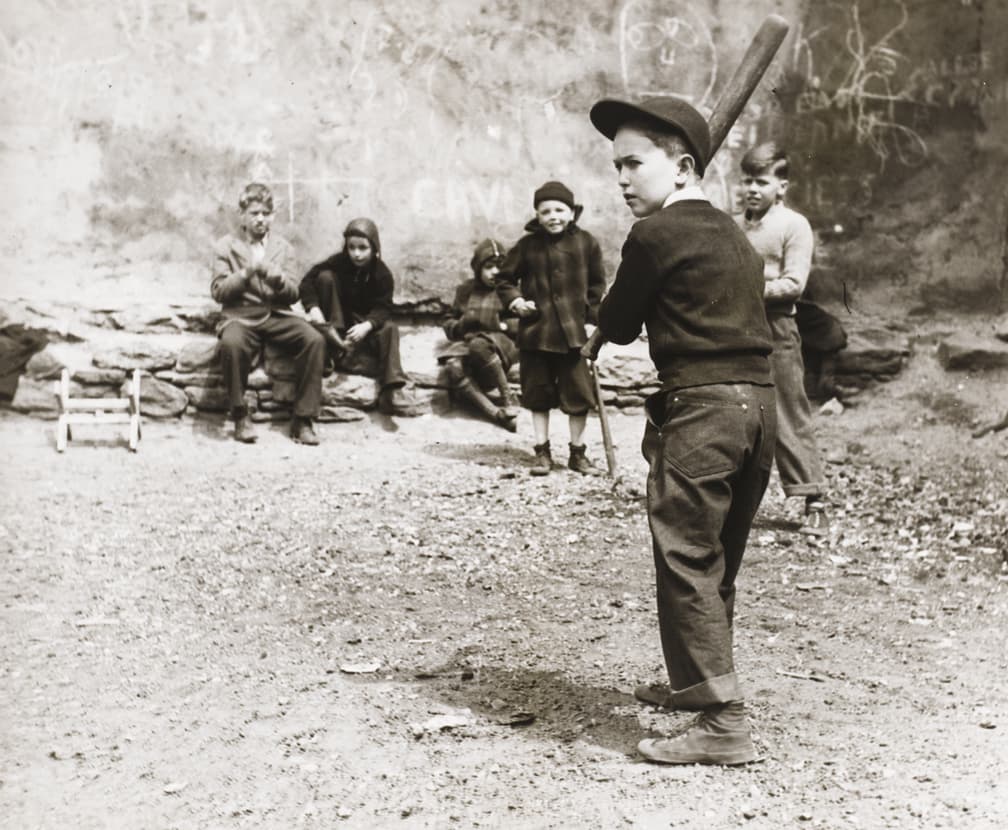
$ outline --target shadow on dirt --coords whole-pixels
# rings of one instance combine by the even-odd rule
[[[477,719],[489,725],[521,730],[531,737],[550,743],[583,742],[636,758],[636,746],[647,730],[639,723],[638,714],[648,709],[630,695],[610,688],[601,688],[575,683],[561,673],[495,666],[478,665],[478,655],[468,656],[462,651],[442,665],[404,674],[395,679],[451,710],[470,710]],[[356,682],[368,682],[362,676]],[[685,719],[690,719],[689,713],[682,713]]]
[[[502,444],[444,443],[437,442],[425,445],[422,452],[432,456],[470,462],[485,466],[502,466],[513,468],[516,472],[525,473],[533,458],[527,450]]]

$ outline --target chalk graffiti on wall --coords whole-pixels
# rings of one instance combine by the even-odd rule
[[[852,5],[849,12],[849,26],[843,37],[845,53],[826,62],[825,72],[820,71],[816,39],[826,31],[826,27],[798,37],[793,53],[794,69],[803,73],[806,80],[805,90],[797,97],[796,114],[805,117],[813,144],[820,139],[836,140],[836,126],[815,118],[820,114],[841,114],[844,125],[855,142],[871,151],[882,170],[891,158],[909,167],[920,165],[927,158],[928,148],[924,138],[907,122],[906,113],[915,106],[908,58],[897,47],[898,37],[910,20],[906,4],[900,0],[894,0],[899,19],[875,38],[867,36],[858,2]]]
[[[718,74],[718,54],[708,24],[686,2],[659,2],[655,0],[630,0],[621,9],[619,17],[619,38],[620,60],[624,91],[629,95],[676,95],[686,98],[699,107],[707,105]]]

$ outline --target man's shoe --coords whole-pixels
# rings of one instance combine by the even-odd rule
[[[600,470],[586,457],[586,445],[579,445],[569,444],[569,452],[570,450],[568,465],[569,469],[584,475],[600,475]]]
[[[651,705],[663,708],[672,708],[671,699],[671,690],[667,684],[650,684],[640,685],[635,688],[633,693],[635,698],[640,701]]]
[[[415,400],[411,399],[401,386],[389,387],[382,390],[379,396],[379,410],[382,414],[404,417],[414,417],[422,414],[422,410]]]
[[[638,745],[638,750],[648,761],[667,764],[694,764],[733,765],[749,763],[758,759],[741,703],[734,703],[704,711],[698,718],[696,722],[680,735],[668,738],[642,740]]]
[[[534,450],[535,456],[530,470],[530,474],[536,476],[544,476],[549,474],[552,466],[552,461],[549,441],[548,440],[542,444],[534,445]]]
[[[825,504],[821,501],[814,500],[806,502],[805,515],[805,519],[800,529],[801,533],[814,536],[828,536],[830,527],[828,517],[826,513]]]
[[[240,442],[251,444],[257,441],[258,435],[252,423],[248,417],[240,417],[235,420],[234,431],[234,439]]]
[[[319,439],[314,430],[311,419],[297,416],[292,420],[291,433],[292,439],[297,443],[313,446],[319,445]]]

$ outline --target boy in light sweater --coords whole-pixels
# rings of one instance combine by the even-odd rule
[[[797,301],[805,290],[811,266],[814,242],[811,226],[805,217],[783,204],[789,181],[787,154],[773,141],[750,148],[741,161],[745,209],[736,220],[764,262],[764,303],[773,338],[773,351],[770,357],[777,402],[778,433],[775,457],[785,496],[805,496],[805,519],[801,531],[810,535],[825,536],[830,530],[824,499],[826,484],[813,427],[811,409],[805,390],[801,342],[795,318]]]

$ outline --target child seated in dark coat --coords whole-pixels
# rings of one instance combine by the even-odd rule
[[[505,249],[494,239],[485,239],[477,245],[471,261],[473,278],[458,286],[451,311],[443,325],[443,330],[450,343],[438,353],[438,362],[443,365],[453,392],[495,423],[512,432],[516,431],[517,409],[506,374],[517,360],[518,352],[513,339],[516,329],[513,317],[509,323],[503,319],[504,310],[496,291],[496,284]],[[486,391],[498,390],[502,403],[500,407],[487,397]]]
[[[353,371],[356,367],[353,357],[363,355],[378,360],[379,409],[386,414],[411,415],[419,413],[403,391],[408,379],[401,365],[399,328],[390,319],[395,285],[392,273],[381,257],[381,247],[377,225],[368,218],[356,218],[346,226],[342,250],[312,267],[300,281],[300,299],[311,321],[324,333],[330,345],[330,354],[338,368]]]

